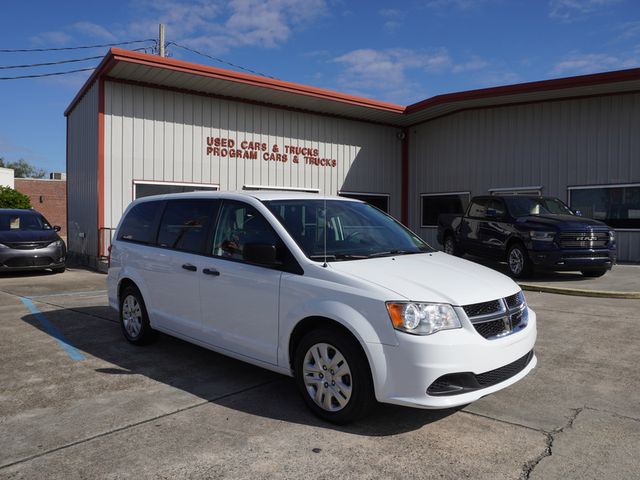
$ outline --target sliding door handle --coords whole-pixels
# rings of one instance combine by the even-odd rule
[[[217,270],[213,268],[204,268],[203,271],[203,273],[207,275],[218,276],[220,275],[220,272]]]
[[[189,271],[193,271],[193,272],[197,271],[197,267],[194,265],[188,263],[182,265],[182,268]]]

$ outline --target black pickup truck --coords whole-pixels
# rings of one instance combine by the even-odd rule
[[[438,239],[447,253],[461,256],[466,253],[482,257],[506,261],[511,275],[517,278],[529,276],[535,268],[550,270],[580,270],[585,277],[596,277],[604,275],[616,262],[615,232],[604,223],[579,216],[579,212],[574,212],[556,197],[512,196],[481,196],[472,198],[464,216],[440,215],[438,222]]]

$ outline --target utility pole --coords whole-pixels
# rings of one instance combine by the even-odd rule
[[[164,57],[165,57],[165,25],[163,24],[159,24],[159,56]]]

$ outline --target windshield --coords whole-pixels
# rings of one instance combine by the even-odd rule
[[[372,206],[364,203],[338,200],[316,200],[302,199],[292,200],[264,201],[264,203],[276,217],[309,258],[318,261],[325,261],[325,235],[326,237],[326,261],[347,260],[435,251],[416,235],[389,216]]]
[[[513,196],[509,198],[505,198],[508,210],[513,217],[533,216],[544,215],[575,215],[561,200],[554,198],[537,198]]]
[[[0,213],[0,231],[28,231],[51,230],[50,224],[39,214],[30,212],[20,212],[16,213]]]

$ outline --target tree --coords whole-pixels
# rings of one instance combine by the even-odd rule
[[[0,186],[0,208],[8,208],[27,209],[31,208],[30,200],[28,196],[9,187]]]
[[[0,167],[9,168],[14,170],[14,174],[15,178],[44,178],[47,172],[34,166],[30,164],[24,159],[20,159],[14,162],[7,162],[4,158],[0,157]]]

